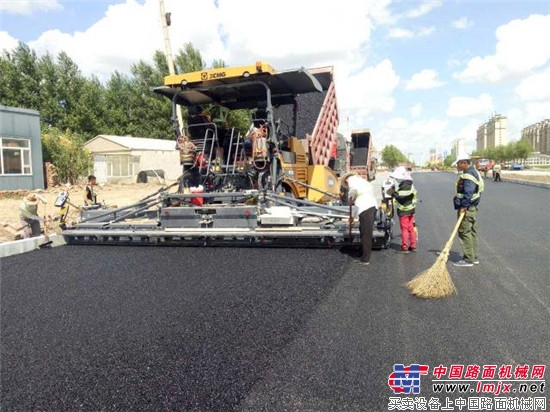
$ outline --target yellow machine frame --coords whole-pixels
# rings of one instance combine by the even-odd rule
[[[226,78],[247,77],[259,74],[273,74],[277,72],[271,65],[259,61],[254,65],[231,67],[197,71],[189,73],[172,75],[166,76],[164,79],[164,86],[185,86],[189,84],[198,83],[210,80],[222,80]]]

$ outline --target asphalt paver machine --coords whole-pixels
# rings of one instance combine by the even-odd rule
[[[338,118],[332,68],[301,69],[278,72],[267,64],[259,62],[253,65],[209,70],[166,76],[164,85],[151,90],[171,100],[175,145],[180,154],[182,173],[177,182],[163,188],[134,204],[116,209],[81,211],[81,222],[62,231],[65,241],[71,244],[133,245],[275,246],[326,247],[360,244],[357,219],[349,219],[350,209],[342,195],[338,176],[330,166],[336,151]],[[246,132],[230,125],[228,113],[236,110],[250,118],[250,126]],[[374,235],[374,247],[386,247],[388,234],[377,226]],[[178,104],[187,109],[187,125],[179,125],[176,114]]]

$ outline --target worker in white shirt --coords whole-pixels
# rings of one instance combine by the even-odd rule
[[[359,262],[364,265],[369,265],[371,253],[373,236],[373,230],[376,211],[377,203],[371,183],[354,172],[348,172],[342,176],[341,182],[341,186],[348,189],[348,201],[356,206],[359,218],[359,223],[362,251],[362,255]]]

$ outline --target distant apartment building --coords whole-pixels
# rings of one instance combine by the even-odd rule
[[[451,155],[455,158],[460,154],[464,154],[466,153],[466,149],[465,145],[464,140],[463,138],[459,138],[454,141],[453,140],[453,144],[451,148]]]
[[[443,162],[443,158],[441,154],[437,152],[437,150],[433,148],[429,150],[429,154],[428,161],[430,164],[442,164]]]
[[[477,130],[476,149],[479,152],[485,150],[487,147],[487,123],[483,123]]]
[[[507,117],[496,113],[490,120],[479,127],[477,131],[476,150],[481,151],[490,148],[506,145],[507,141],[507,129],[508,121]]]
[[[529,141],[531,144],[534,152],[546,155],[550,155],[550,119],[546,119],[542,121],[528,126],[523,129],[522,132],[521,138]]]

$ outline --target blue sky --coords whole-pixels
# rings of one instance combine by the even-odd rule
[[[174,53],[188,41],[199,49],[207,62],[220,58],[230,65],[249,64],[261,59],[281,70],[303,67],[334,66],[340,116],[340,131],[345,134],[354,128],[371,128],[378,150],[391,143],[420,162],[426,158],[430,149],[448,153],[454,140],[462,138],[467,150],[475,149],[476,128],[496,112],[509,117],[509,141],[519,139],[523,127],[550,117],[550,42],[544,39],[550,38],[550,0],[526,1],[441,1],[344,0],[321,2],[310,0],[200,0],[165,0],[166,10],[172,13],[171,42]],[[0,0],[0,48],[9,50],[20,41],[25,42],[39,54],[66,51],[86,75],[95,74],[105,81],[115,69],[126,73],[131,64],[141,59],[150,60],[155,49],[164,49],[158,0],[81,1],[43,0]]]

